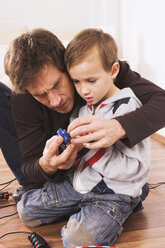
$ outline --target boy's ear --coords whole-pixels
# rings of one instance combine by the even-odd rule
[[[118,62],[115,62],[112,66],[111,71],[111,75],[112,79],[115,79],[117,76],[119,72],[119,69],[120,67]]]

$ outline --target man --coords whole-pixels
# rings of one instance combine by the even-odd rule
[[[26,177],[32,182],[45,183],[41,189],[30,191],[24,194],[20,202],[18,202],[18,211],[21,219],[26,225],[35,226],[57,220],[64,216],[80,210],[80,206],[74,203],[74,199],[82,200],[82,197],[73,190],[72,181],[72,166],[77,154],[77,147],[76,143],[85,143],[88,148],[92,149],[109,146],[119,139],[127,145],[132,146],[159,129],[164,126],[165,120],[164,114],[165,98],[165,92],[154,84],[142,78],[136,73],[130,70],[129,65],[123,62],[119,62],[120,68],[119,74],[115,83],[119,88],[130,87],[143,104],[141,108],[126,115],[118,117],[112,120],[106,120],[100,117],[95,116],[85,117],[74,122],[70,129],[74,144],[68,146],[64,152],[60,154],[58,153],[59,145],[63,142],[63,138],[55,136],[58,128],[67,128],[69,122],[69,118],[75,105],[81,104],[81,100],[76,93],[67,72],[64,62],[64,54],[65,50],[60,41],[49,31],[39,29],[22,35],[13,41],[5,57],[5,71],[10,78],[16,91],[22,94],[13,94],[12,99],[12,108],[15,126],[17,131],[19,145],[22,157],[22,169]],[[29,208],[33,215],[29,216]],[[80,135],[86,133],[88,134],[83,136]]]

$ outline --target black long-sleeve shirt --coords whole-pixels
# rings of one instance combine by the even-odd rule
[[[22,158],[22,170],[26,176],[32,181],[37,182],[44,182],[48,180],[54,180],[60,174],[64,173],[62,170],[55,173],[55,177],[50,178],[42,169],[39,164],[39,158],[41,157],[46,141],[55,134],[58,128],[62,128],[66,129],[69,123],[69,119],[70,113],[66,114],[60,114],[46,107],[33,98],[30,94],[24,95],[17,95],[13,93],[12,96],[12,109],[13,117],[18,136],[18,140]],[[135,95],[139,98],[143,105],[141,108],[122,116],[116,118],[125,130],[127,137],[122,141],[129,147],[133,146],[156,131],[165,126],[165,91],[149,81],[143,78],[137,73],[132,71],[127,63],[120,62],[120,70],[115,83],[117,87],[121,89],[126,87],[130,87],[134,91]],[[76,101],[81,99],[76,97]]]

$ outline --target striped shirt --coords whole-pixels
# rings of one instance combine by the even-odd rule
[[[143,185],[147,182],[149,170],[149,139],[147,138],[131,148],[129,148],[120,140],[113,145],[107,148],[102,148],[93,150],[83,149],[79,153],[79,157],[75,163],[75,168],[73,184],[75,190],[83,194],[87,193],[91,191],[97,193],[115,193],[128,195],[134,197],[139,196],[142,192]],[[96,106],[86,104],[78,109],[78,108],[74,111],[71,117],[71,121],[77,117],[89,115],[97,115],[107,119],[112,119],[118,116],[123,115],[134,110],[142,105],[141,103],[130,88],[124,88],[115,95]]]

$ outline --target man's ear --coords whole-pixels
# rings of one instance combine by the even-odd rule
[[[111,71],[111,75],[112,79],[115,79],[117,76],[119,72],[119,69],[120,67],[118,62],[115,62],[112,66]]]

